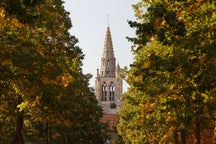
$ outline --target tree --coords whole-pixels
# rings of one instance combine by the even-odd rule
[[[1,61],[0,66],[1,73],[0,80],[1,107],[0,108],[0,123],[4,123],[4,126],[0,128],[1,134],[0,141],[11,142],[18,144],[24,144],[24,137],[29,137],[33,139],[45,138],[46,134],[47,128],[51,129],[49,137],[56,143],[70,143],[74,140],[80,143],[94,143],[96,135],[98,141],[102,141],[103,137],[102,129],[103,125],[99,123],[99,119],[102,114],[102,110],[98,105],[94,95],[88,87],[89,76],[82,73],[82,60],[84,56],[81,50],[77,45],[78,40],[73,36],[70,35],[68,31],[72,26],[69,17],[69,13],[65,11],[61,0],[36,1],[20,0],[15,1],[11,0],[4,0],[0,2],[0,42],[0,57]],[[10,139],[12,136],[14,139]]]
[[[202,131],[214,127],[215,119],[215,109],[213,106],[215,103],[215,60],[216,56],[215,41],[215,26],[216,22],[214,10],[216,4],[212,1],[199,1],[142,1],[134,6],[138,22],[129,22],[131,27],[136,28],[137,38],[129,38],[137,48],[134,50],[135,60],[129,72],[127,80],[130,86],[129,91],[124,98],[125,100],[120,116],[119,132],[124,136],[124,138],[131,142],[143,140],[146,143],[166,143],[166,141],[174,143],[185,143],[189,141],[187,136],[195,133],[197,144],[201,143]],[[154,128],[160,129],[162,133],[156,135],[159,136],[151,139],[147,137],[139,139],[132,139],[129,134],[124,132],[132,121],[135,125],[129,130],[136,133],[138,127],[144,135],[155,135]],[[136,114],[141,111],[144,111],[144,118],[141,118],[141,125],[137,124],[137,120],[130,119],[132,112],[125,112],[124,107],[131,104],[131,100],[138,102],[132,105],[130,109],[137,107]],[[153,123],[149,123],[147,110],[152,109],[149,101],[155,107],[151,113]],[[155,40],[162,44],[157,47],[154,47]],[[148,46],[155,50],[149,54]],[[142,108],[137,106],[142,102],[144,98],[144,103]],[[166,131],[174,137],[167,136]],[[148,65],[147,70],[145,65]]]
[[[166,63],[167,56],[171,53],[171,49],[156,42],[154,42],[138,52],[132,65],[128,73],[127,81],[130,86],[128,92],[124,94],[123,106],[119,113],[120,121],[119,119],[118,130],[123,137],[126,143],[160,143],[160,139],[170,137],[170,132],[173,128],[169,122],[172,118],[165,115],[165,107],[163,104],[166,98],[171,92],[172,85],[171,87],[168,80],[170,75],[168,71],[164,65],[168,65]]]

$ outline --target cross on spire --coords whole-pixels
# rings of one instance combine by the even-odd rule
[[[107,25],[109,28],[109,15],[107,15]]]

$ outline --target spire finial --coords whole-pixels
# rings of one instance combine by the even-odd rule
[[[109,28],[109,15],[107,15],[107,24]]]

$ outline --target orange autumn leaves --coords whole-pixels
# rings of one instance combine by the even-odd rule
[[[67,87],[72,81],[73,83],[73,77],[68,73],[63,73],[63,75],[59,76],[57,76],[55,80],[51,79],[49,79],[49,78],[45,76],[41,76],[40,80],[41,80],[43,84],[54,84],[59,85],[63,87]]]

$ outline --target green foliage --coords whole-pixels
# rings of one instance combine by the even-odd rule
[[[82,61],[84,56],[81,50],[77,45],[78,40],[73,36],[70,35],[68,31],[71,27],[71,22],[69,18],[69,13],[64,10],[63,4],[62,0],[54,0],[40,1],[34,0],[30,1],[26,0],[4,0],[0,2],[0,69],[1,73],[0,78],[0,124],[4,126],[0,127],[1,136],[0,142],[21,144],[24,143],[24,137],[28,140],[44,140],[48,137],[55,143],[70,143],[75,140],[78,143],[99,143],[103,140],[104,134],[103,130],[104,125],[99,123],[99,119],[102,114],[102,110],[98,105],[94,95],[89,88],[88,82],[90,77],[82,73]]]
[[[123,139],[127,143],[178,143],[178,141],[185,142],[187,138],[183,135],[196,133],[197,142],[200,143],[200,136],[203,129],[213,129],[215,122],[215,108],[211,105],[215,105],[216,71],[215,62],[216,58],[215,37],[215,26],[216,22],[214,10],[216,6],[214,2],[198,0],[199,1],[157,1],[159,0],[150,1],[146,0],[138,3],[134,6],[135,11],[138,21],[129,23],[131,27],[136,28],[136,38],[128,38],[133,42],[136,47],[133,51],[135,59],[128,73],[125,77],[130,86],[129,91],[124,94],[124,101],[123,106],[119,114],[120,122],[118,126],[118,130]],[[180,134],[182,136],[180,141]]]

